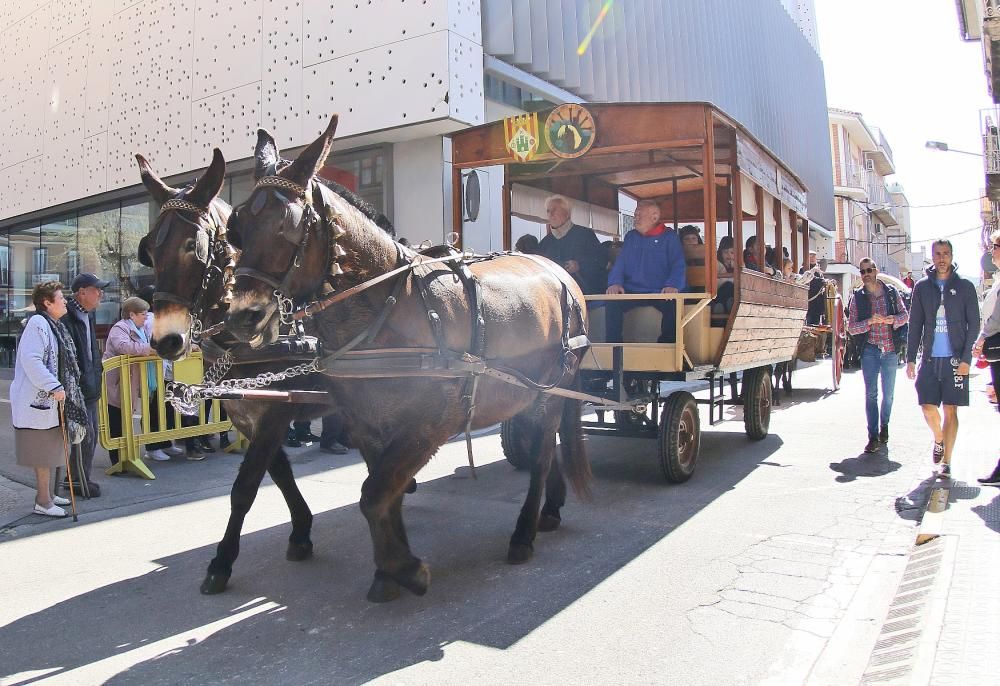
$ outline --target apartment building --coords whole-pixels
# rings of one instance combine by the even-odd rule
[[[857,262],[865,256],[875,260],[881,270],[895,275],[899,273],[899,253],[890,250],[890,242],[900,235],[898,211],[885,179],[896,171],[891,148],[882,131],[868,125],[860,113],[836,108],[829,108],[830,147],[833,164],[836,228],[832,240],[823,244],[821,257],[827,257],[831,264],[830,271],[857,274]]]

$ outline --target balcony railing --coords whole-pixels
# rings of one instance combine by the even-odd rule
[[[984,168],[987,175],[1000,174],[1000,128],[1000,107],[986,108],[980,111],[981,131],[983,146]]]
[[[842,169],[835,185],[847,189],[855,189],[859,192],[849,195],[855,199],[860,199],[870,184],[871,172],[849,161]]]

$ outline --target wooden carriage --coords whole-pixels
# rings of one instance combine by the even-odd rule
[[[642,199],[656,200],[668,229],[691,223],[699,228],[705,244],[686,255],[688,292],[656,296],[591,294],[587,301],[654,299],[676,299],[676,343],[656,343],[661,315],[654,307],[633,308],[626,315],[622,343],[604,343],[602,308],[590,306],[591,351],[584,360],[585,390],[622,403],[612,421],[587,421],[588,432],[657,436],[664,473],[670,481],[685,481],[693,472],[700,436],[697,404],[709,404],[711,424],[722,419],[725,402],[743,403],[747,435],[758,440],[768,434],[772,366],[790,360],[795,353],[807,310],[807,287],[747,268],[742,249],[748,236],[756,236],[756,263],[764,265],[765,243],[780,256],[787,247],[796,273],[809,251],[806,190],[800,178],[731,117],[707,103],[638,103],[634,104],[570,104],[461,131],[452,135],[454,226],[463,226],[463,170],[502,166],[503,246],[511,248],[511,214],[541,195],[563,194],[593,217],[626,217],[623,209]],[[723,235],[731,236],[737,248],[732,307],[716,301],[721,279],[715,247]],[[723,380],[742,372],[742,393],[726,402]],[[709,398],[696,399],[692,393],[707,386]]]

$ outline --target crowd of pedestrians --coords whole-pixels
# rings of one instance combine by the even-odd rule
[[[65,517],[70,500],[59,495],[60,490],[91,498],[102,496],[100,486],[91,478],[98,433],[97,418],[102,389],[103,360],[122,355],[145,356],[155,354],[151,345],[153,315],[150,310],[151,286],[140,292],[147,298],[132,296],[121,303],[122,318],[110,328],[103,353],[98,343],[96,313],[108,283],[90,272],[77,275],[70,286],[71,296],[65,297],[63,284],[53,280],[36,285],[31,296],[36,312],[25,321],[16,356],[10,393],[16,464],[34,469],[37,486],[33,513],[51,517]],[[148,412],[150,431],[158,431],[162,399],[158,388],[155,362],[148,362],[144,375],[136,365],[130,369],[131,416],[123,417],[120,369],[110,372],[106,380],[109,434],[114,438],[122,435],[123,423]],[[299,446],[320,440],[323,451],[339,455],[348,452],[345,429],[334,415],[323,420],[323,437],[312,436],[308,422],[297,423],[288,445]],[[162,462],[183,454],[189,461],[199,461],[215,449],[206,435],[183,439],[184,449],[167,440],[145,445],[145,458]],[[166,408],[165,430],[175,427],[173,408]],[[53,487],[53,473],[66,466],[66,477]],[[147,384],[148,407],[140,406],[143,378]],[[197,417],[181,416],[182,426],[196,426]],[[221,432],[219,442],[223,450],[229,443],[228,432]],[[121,459],[117,450],[108,450],[112,466]],[[164,379],[171,380],[170,363],[164,361]]]

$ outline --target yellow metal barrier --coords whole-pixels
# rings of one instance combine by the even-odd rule
[[[221,409],[219,400],[211,400],[213,421],[206,421],[205,403],[201,404],[196,424],[181,426],[181,415],[163,402],[165,385],[162,359],[156,356],[136,356],[122,355],[105,360],[103,364],[102,397],[98,405],[99,441],[107,450],[118,450],[119,461],[107,470],[108,475],[129,471],[149,479],[156,477],[141,459],[141,447],[146,444],[187,438],[230,430],[234,427],[229,420],[218,421]],[[118,400],[122,419],[122,437],[111,437],[109,423],[107,382],[108,374],[115,370],[119,371],[121,396]],[[203,378],[203,365],[201,353],[196,351],[183,360],[173,363],[173,379],[185,383],[200,383]],[[153,431],[149,407],[149,363],[153,364],[156,394],[159,400],[156,405],[158,430]],[[139,394],[140,408],[133,408],[132,370],[137,367],[139,374]],[[237,440],[232,443],[230,450],[245,446],[245,440],[237,433]],[[171,415],[174,428],[168,428],[167,414]],[[138,428],[132,416],[139,417]]]

